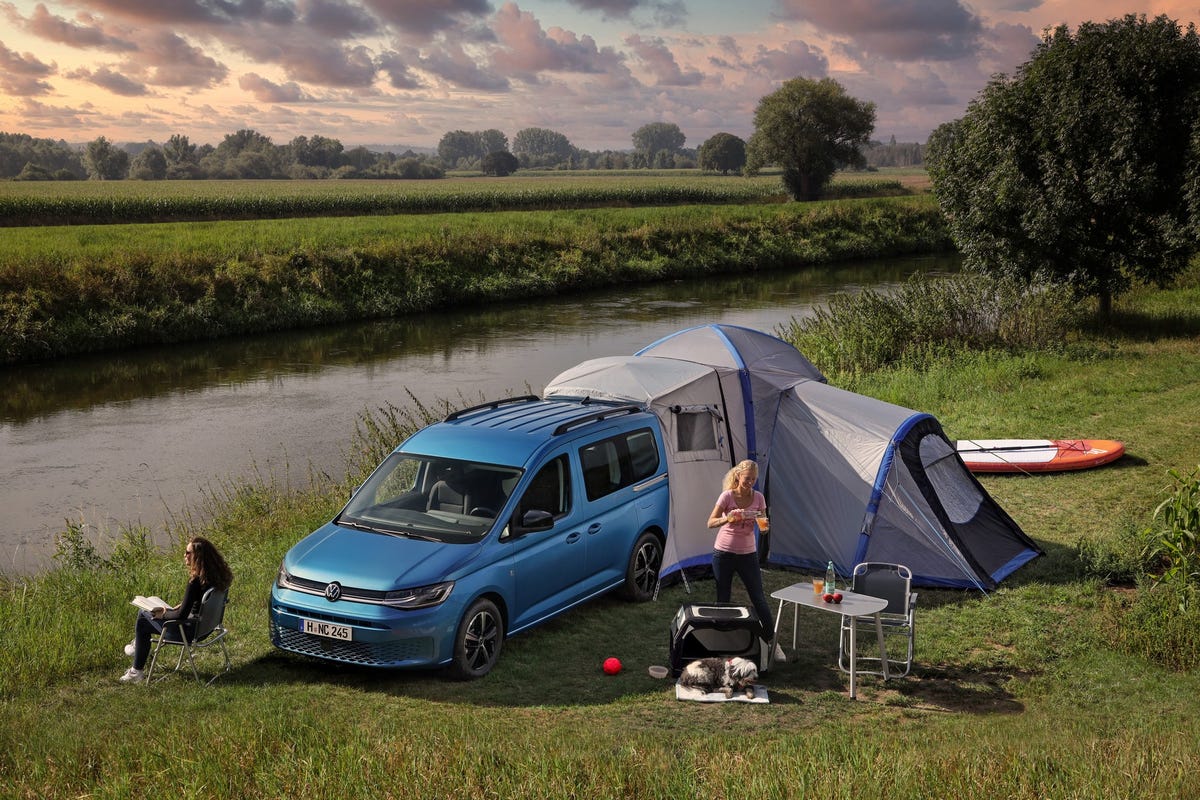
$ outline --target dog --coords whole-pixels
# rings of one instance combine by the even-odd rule
[[[692,661],[684,669],[678,682],[681,686],[699,689],[706,693],[721,692],[727,698],[731,698],[735,691],[744,693],[747,698],[754,698],[755,694],[754,684],[759,676],[755,663],[740,657],[725,658],[711,657]]]

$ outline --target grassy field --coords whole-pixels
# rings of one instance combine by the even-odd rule
[[[951,248],[943,218],[929,195],[807,203],[731,204],[306,218],[210,222],[32,227],[0,231],[0,363],[14,363],[143,344],[168,343],[375,318],[456,306],[461,307],[625,283],[797,267],[804,264],[944,251]]]
[[[503,178],[479,176],[426,180],[341,180],[112,181],[34,182],[0,181],[0,227],[292,218],[300,217],[414,213],[450,213],[468,211],[555,210],[592,207],[779,202],[788,200],[778,174],[765,174],[751,178],[717,175],[696,170],[639,170],[619,172],[596,171],[519,173]],[[920,191],[920,173],[897,171],[893,173],[845,173],[836,177],[826,192],[828,199],[868,196],[892,196]]]
[[[911,676],[886,682],[864,677],[857,703],[846,697],[846,679],[836,668],[836,620],[830,614],[802,617],[801,644],[791,660],[766,675],[769,705],[680,703],[645,667],[667,662],[669,620],[682,602],[712,600],[712,580],[668,587],[657,601],[638,606],[601,599],[508,642],[497,669],[481,682],[455,683],[436,673],[376,672],[307,661],[273,652],[265,630],[268,590],[283,551],[335,511],[351,482],[286,495],[269,475],[254,485],[227,485],[196,518],[216,516],[202,525],[181,514],[177,536],[200,531],[221,544],[237,573],[229,614],[234,670],[207,689],[177,678],[146,688],[118,684],[134,614],[130,595],[178,592],[182,547],[164,555],[149,551],[136,531],[126,532],[108,561],[3,583],[0,602],[0,797],[303,797],[786,798],[1019,798],[1179,798],[1200,796],[1200,720],[1196,713],[1200,675],[1169,670],[1130,647],[1128,608],[1149,586],[1104,580],[1089,552],[1120,549],[1163,497],[1169,467],[1188,471],[1200,462],[1200,290],[1194,281],[1180,289],[1141,292],[1122,301],[1113,324],[1092,328],[1053,352],[965,357],[921,369],[899,368],[853,376],[852,389],[937,415],[951,437],[1091,436],[1124,440],[1128,453],[1119,463],[1092,471],[1044,476],[986,476],[983,484],[1047,552],[991,593],[922,589],[917,616],[917,666]],[[767,571],[768,591],[804,578],[792,572]],[[622,674],[607,678],[599,666],[610,655],[625,663]]]

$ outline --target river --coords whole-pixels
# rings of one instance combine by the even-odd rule
[[[5,385],[0,408],[0,573],[27,574],[51,564],[57,536],[69,522],[82,525],[88,538],[102,548],[118,536],[122,525],[141,524],[163,539],[164,521],[201,507],[204,496],[253,472],[303,484],[310,468],[340,475],[357,416],[365,410],[407,402],[409,392],[425,403],[461,396],[473,401],[528,389],[535,393],[562,370],[588,358],[630,353],[676,330],[717,321],[773,332],[792,317],[804,317],[833,293],[893,285],[915,271],[955,270],[957,256],[867,262],[704,281],[674,281],[487,308],[417,315],[401,319],[127,352],[0,369]]]

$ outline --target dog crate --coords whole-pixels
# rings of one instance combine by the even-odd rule
[[[695,659],[711,657],[741,657],[753,662],[761,674],[769,668],[770,632],[765,631],[753,608],[729,604],[683,604],[675,615],[670,628],[670,667],[672,677],[678,678],[685,666]]]

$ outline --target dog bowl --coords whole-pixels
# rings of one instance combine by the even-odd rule
[[[666,678],[669,673],[669,671],[667,667],[659,665],[651,665],[648,669],[650,676],[657,679],[661,679]]]

